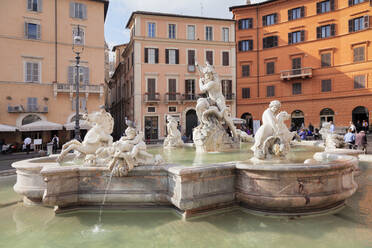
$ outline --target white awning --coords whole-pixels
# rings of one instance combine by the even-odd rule
[[[238,118],[232,118],[233,123],[236,124],[245,124],[246,122],[246,120]]]
[[[63,128],[64,127],[60,124],[42,120],[40,121],[33,122],[29,124],[23,125],[18,129],[21,131],[43,131],[58,130],[62,130]]]
[[[83,120],[79,120],[79,123],[80,129],[84,129],[87,130],[91,128],[91,127],[88,123],[87,121]],[[65,130],[74,130],[75,128],[75,121],[65,124],[64,123],[64,127],[67,129]]]
[[[14,126],[7,125],[3,124],[0,124],[0,132],[12,132],[16,131],[17,128]]]

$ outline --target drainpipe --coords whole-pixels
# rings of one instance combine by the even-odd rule
[[[57,69],[58,71],[57,60],[58,62],[57,58],[58,54],[57,53],[57,26],[58,28],[57,21],[57,12],[58,14],[57,7],[57,0],[55,0],[55,80],[53,81],[57,82],[58,78],[58,73]]]
[[[258,99],[260,95],[259,82],[260,79],[259,78],[260,67],[259,58],[259,20],[258,15],[259,17],[258,5],[256,8],[256,33],[257,53],[257,97]]]

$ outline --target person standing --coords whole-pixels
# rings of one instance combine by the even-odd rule
[[[26,145],[26,150],[27,154],[29,154],[32,141],[30,137],[26,137],[24,141],[25,147]]]
[[[312,134],[314,131],[314,127],[311,123],[310,121],[308,128],[309,132],[310,130]]]
[[[363,120],[362,125],[363,130],[366,132],[368,131],[368,122],[365,120]]]
[[[348,144],[350,150],[351,149],[352,149],[355,143],[355,134],[352,132],[351,127],[345,135],[344,138],[344,142]]]
[[[359,150],[364,150],[362,151],[366,152],[367,142],[367,138],[365,133],[363,130],[359,132],[356,136],[355,141],[355,146],[356,144]]]
[[[350,123],[348,124],[350,124],[349,128],[353,134],[354,133],[356,132],[356,127],[351,120]]]
[[[335,127],[332,120],[331,122],[330,120],[330,132],[333,133],[334,133],[335,129]]]
[[[59,146],[59,139],[57,135],[54,135],[54,136],[52,140],[53,146],[53,154],[56,154],[57,152],[57,150]]]
[[[359,120],[358,120],[356,124],[356,131],[358,134],[361,130],[362,126]]]

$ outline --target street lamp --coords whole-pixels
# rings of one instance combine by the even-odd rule
[[[80,54],[83,52],[84,48],[83,44],[82,33],[80,29],[80,28],[79,24],[77,27],[77,31],[74,35],[72,49],[76,56],[75,55],[76,63],[76,105],[75,126],[75,139],[79,141],[81,141],[80,132],[80,127],[79,123],[80,119],[79,114],[79,84],[80,78],[79,74],[80,64],[79,66],[80,60]]]

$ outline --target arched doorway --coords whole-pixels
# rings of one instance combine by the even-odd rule
[[[28,137],[32,139],[32,140],[37,139],[41,139],[42,137],[42,131],[28,131],[26,132],[22,132],[21,136],[23,141],[26,137]],[[22,119],[22,125],[26,125],[37,121],[41,121],[42,120],[39,115],[31,114],[26,116]],[[32,149],[34,149],[32,144],[31,150]]]
[[[192,134],[193,128],[197,126],[198,124],[198,119],[196,113],[197,112],[193,109],[191,109],[186,112],[186,134],[185,132],[186,137],[192,140]]]
[[[244,119],[246,121],[246,125],[249,129],[253,130],[253,117],[251,113],[245,112],[247,113],[245,113],[241,115],[241,119]]]
[[[325,122],[330,122],[330,121],[334,122],[334,111],[332,109],[328,108],[323,108],[325,109],[321,110],[320,115],[320,126],[322,126],[322,123]]]
[[[352,119],[353,123],[357,126],[358,122],[358,120],[361,125],[364,119],[368,123],[369,118],[368,109],[366,107],[362,106],[357,106],[359,107],[354,108],[352,112]]]
[[[22,120],[22,125],[30,124],[31,123],[38,121],[42,120],[41,119],[39,116],[35,115],[29,115],[25,116]]]
[[[291,127],[297,128],[296,129],[296,130],[300,129],[304,123],[304,113],[300,110],[296,110],[292,112],[291,117]]]

